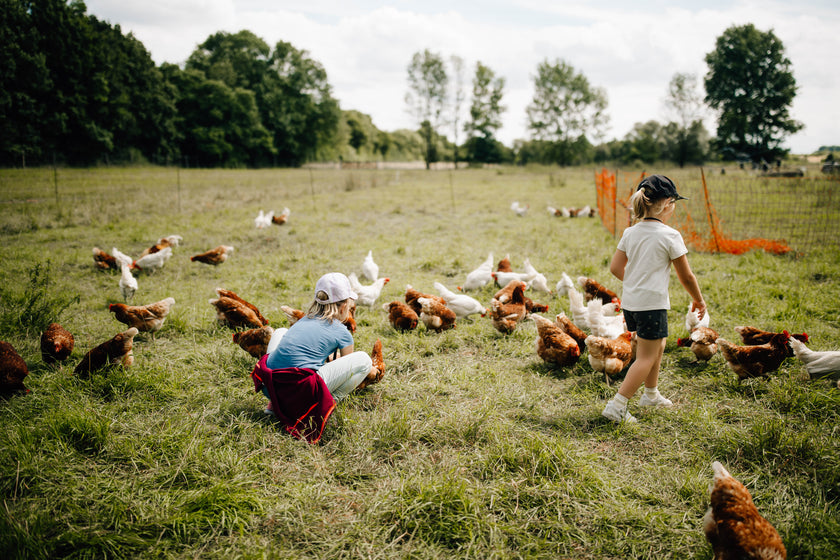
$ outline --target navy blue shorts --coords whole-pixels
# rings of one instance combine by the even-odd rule
[[[628,331],[635,331],[637,337],[644,339],[654,340],[668,337],[668,327],[667,310],[631,311],[624,309],[623,312]]]

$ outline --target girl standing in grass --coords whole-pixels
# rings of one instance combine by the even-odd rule
[[[295,323],[284,333],[276,331],[279,341],[273,336],[269,344],[269,352],[259,362],[252,375],[257,392],[261,390],[271,400],[266,412],[275,415],[286,424],[286,430],[298,437],[304,437],[313,443],[318,440],[336,401],[344,398],[355,390],[380,381],[384,372],[381,341],[377,340],[370,355],[362,351],[354,351],[353,336],[342,322],[348,318],[351,306],[357,295],[351,288],[349,280],[343,273],[334,272],[323,275],[316,284],[315,297],[306,315]]]
[[[706,306],[696,278],[688,263],[686,246],[679,232],[665,223],[673,214],[676,201],[685,198],[678,194],[674,182],[662,175],[653,175],[642,180],[630,200],[633,217],[640,221],[624,231],[610,264],[610,272],[623,282],[622,307],[628,330],[636,332],[636,355],[616,395],[605,406],[601,415],[616,422],[636,422],[635,418],[627,411],[627,403],[643,383],[646,389],[639,402],[639,406],[672,406],[672,401],[661,395],[657,387],[661,362],[668,334],[667,312],[670,307],[668,288],[672,263],[679,281],[692,299],[691,310],[696,311],[701,319],[705,314]]]

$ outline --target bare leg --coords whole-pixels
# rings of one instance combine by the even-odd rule
[[[661,361],[666,343],[666,338],[652,340],[637,338],[636,357],[618,391],[623,396],[630,400],[642,384],[650,388],[657,387]]]

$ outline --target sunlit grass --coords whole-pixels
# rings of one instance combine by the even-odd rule
[[[778,528],[792,558],[832,558],[840,554],[838,512],[838,390],[830,380],[812,381],[793,358],[769,380],[738,381],[720,358],[699,366],[689,351],[676,346],[689,298],[672,279],[670,329],[660,387],[677,405],[670,411],[638,411],[637,426],[616,426],[599,417],[604,403],[615,391],[583,359],[572,368],[556,370],[537,358],[531,321],[505,337],[484,318],[465,320],[447,332],[394,332],[379,304],[402,298],[407,284],[431,294],[436,280],[454,289],[491,251],[497,261],[509,253],[515,269],[527,258],[554,284],[562,274],[592,276],[619,293],[622,286],[607,270],[616,241],[596,220],[551,217],[544,207],[594,205],[593,169],[511,168],[433,172],[382,170],[286,170],[234,171],[104,168],[89,170],[1,170],[0,288],[3,334],[29,364],[28,393],[0,402],[0,554],[5,558],[105,557],[434,558],[710,558],[700,521],[707,506],[712,460],[720,460],[750,488],[760,512]],[[247,377],[255,361],[232,342],[231,331],[217,325],[210,300],[217,285],[234,291],[258,306],[274,327],[288,326],[280,305],[307,306],[316,279],[327,270],[358,273],[369,249],[389,281],[375,307],[357,310],[356,348],[369,351],[376,338],[383,339],[387,372],[383,382],[340,403],[318,447],[292,439],[262,413],[265,401]],[[736,341],[735,325],[810,333],[813,349],[836,349],[840,335],[838,253],[829,247],[800,256],[690,254],[710,309],[712,327]],[[173,297],[177,301],[161,332],[136,337],[133,368],[111,367],[83,381],[71,374],[84,352],[122,330],[107,305],[121,300],[117,274],[94,270],[91,247],[115,248],[134,256],[169,233],[184,236],[163,270],[138,276],[137,304]],[[26,328],[20,302],[33,301],[38,326],[52,314],[76,336],[76,350],[63,368],[44,365],[40,358],[37,328]],[[229,260],[217,268],[189,261],[189,256],[224,243],[236,246]],[[288,224],[257,231],[252,221],[258,210],[292,209]],[[531,298],[550,305],[548,316],[569,311],[567,298],[533,292]],[[508,210],[513,199],[531,207],[524,219]],[[43,279],[44,293],[31,290],[31,272],[38,268]],[[487,303],[496,289],[489,286],[472,294]]]

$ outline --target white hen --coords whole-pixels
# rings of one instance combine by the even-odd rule
[[[370,250],[364,260],[362,267],[362,273],[364,277],[368,280],[372,282],[377,280],[379,273],[379,267],[374,261],[372,255],[372,250]]]
[[[365,286],[360,283],[355,273],[351,273],[348,277],[352,289],[358,294],[357,304],[372,307],[379,296],[385,284],[390,281],[388,277],[379,277],[373,284]]]
[[[594,299],[587,303],[587,318],[590,329],[593,335],[605,338],[612,339],[616,338],[627,330],[623,315],[613,315],[609,316],[604,313],[604,304],[598,299]]]
[[[470,296],[453,292],[439,282],[434,282],[434,286],[446,303],[446,306],[454,312],[459,319],[474,314],[480,314],[482,317],[486,315],[487,310],[483,304]]]
[[[710,317],[707,309],[702,320],[698,319],[698,315],[697,311],[691,311],[691,303],[689,303],[685,319],[685,325],[687,330],[691,332],[698,327],[703,327],[710,328]]]
[[[490,274],[495,279],[499,286],[504,287],[514,280],[521,281],[527,283],[534,279],[535,275],[525,272],[513,272],[495,271]]]
[[[840,373],[840,351],[815,351],[810,349],[801,341],[791,336],[789,342],[796,358],[804,364],[806,370],[811,378],[830,376],[834,374]]]
[[[131,272],[130,266],[125,264],[124,262],[121,262],[121,277],[119,283],[120,290],[123,297],[126,302],[132,299],[138,288],[138,282]]]
[[[514,201],[511,205],[511,210],[513,210],[518,216],[523,217],[527,212],[529,208],[529,204],[524,205],[526,206],[521,206],[518,201]]]
[[[120,266],[124,264],[131,268],[134,262],[134,259],[118,250],[115,246],[112,249],[112,255]]]
[[[476,289],[483,287],[493,280],[492,274],[493,270],[494,262],[492,251],[486,260],[474,270],[468,274],[462,288],[464,291]]]
[[[532,275],[531,280],[527,281],[528,288],[550,294],[552,293],[551,289],[548,285],[548,281],[544,274],[538,272],[533,266],[528,258],[526,258],[523,266],[525,274]]]
[[[134,267],[147,272],[155,271],[162,268],[172,255],[172,248],[168,246],[155,253],[148,254],[135,261]]]
[[[260,208],[258,215],[254,219],[254,224],[257,229],[262,229],[270,225],[271,221],[270,219],[266,220],[266,216],[263,210]]]
[[[563,273],[561,281],[558,282],[557,289],[558,293],[562,293],[565,289],[570,301],[570,310],[572,314],[572,321],[579,329],[590,329],[588,314],[588,310],[584,302],[584,298],[583,293],[579,292],[566,273]]]
[[[175,247],[179,246],[183,240],[183,236],[173,234],[159,239],[158,242],[159,243],[166,241],[170,246]]]

